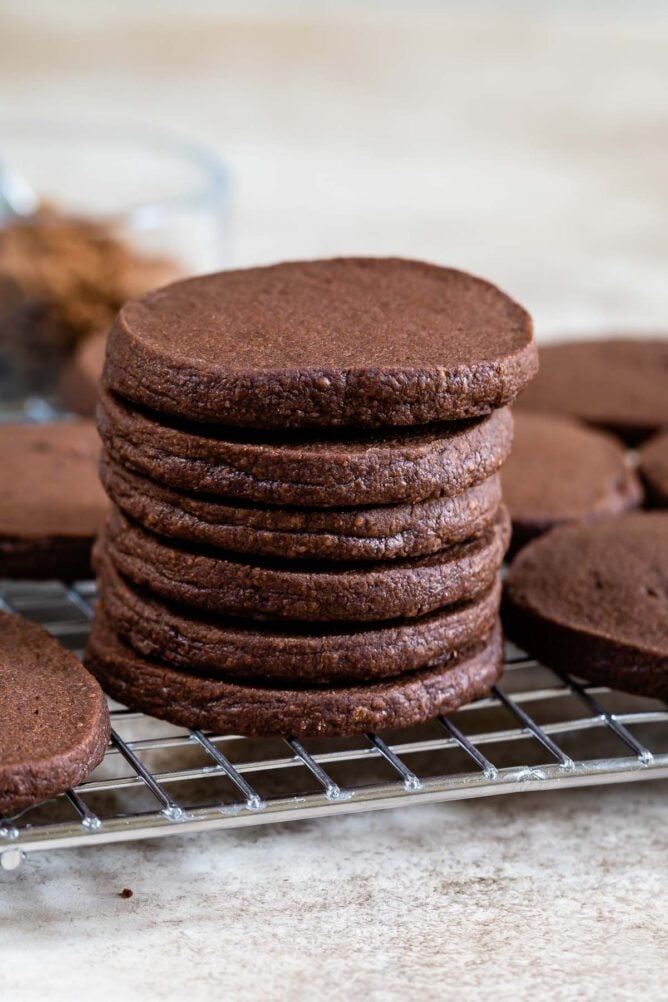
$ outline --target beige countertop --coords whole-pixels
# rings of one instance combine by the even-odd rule
[[[0,116],[32,115],[149,124],[208,141],[226,156],[235,174],[230,264],[337,253],[400,253],[462,266],[497,281],[533,310],[540,337],[607,327],[644,330],[668,326],[668,14],[664,4],[428,4],[277,4],[163,3],[58,2],[40,7],[7,0],[0,15]],[[93,996],[102,999],[437,999],[448,993],[459,999],[666,999],[668,936],[668,785],[658,782],[549,794],[531,794],[236,832],[37,855],[0,880],[0,982],[8,1000]],[[123,886],[135,890],[129,901],[117,897]]]
[[[457,999],[665,999],[667,934],[665,891],[668,867],[665,782],[554,794],[532,794],[202,836],[40,855],[0,882],[3,918],[0,952],[3,989],[11,1000],[45,998],[58,1002],[84,996],[125,999],[439,999],[451,991]],[[134,890],[131,900],[117,896],[124,886]]]

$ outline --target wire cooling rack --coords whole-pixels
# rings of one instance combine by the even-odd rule
[[[513,648],[508,648],[505,675],[489,697],[419,727],[343,740],[253,739],[182,729],[112,704],[112,739],[104,760],[88,781],[57,798],[0,821],[0,869],[14,870],[28,854],[38,851],[268,823],[506,793],[668,777],[668,711],[665,704],[579,683],[575,678],[546,669]],[[49,629],[66,647],[82,654],[95,599],[94,584],[0,582],[0,609],[17,612]]]

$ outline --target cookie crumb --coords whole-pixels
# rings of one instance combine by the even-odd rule
[[[125,888],[119,893],[119,897],[126,899],[132,898],[134,893],[132,889]]]

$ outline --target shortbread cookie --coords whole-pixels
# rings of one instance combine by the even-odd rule
[[[458,420],[486,414],[511,402],[535,374],[537,363],[531,321],[524,309],[491,284],[459,271],[402,259],[346,258],[292,263],[219,273],[178,282],[124,305],[110,334],[103,382],[125,398],[164,414],[248,428],[383,427]]]
[[[331,435],[258,435],[226,429],[177,423],[129,405],[109,392],[102,392],[97,412],[99,432],[110,456],[117,463],[167,486],[272,504],[326,507],[412,502],[438,495],[456,495],[494,474],[508,457],[512,442],[512,417],[506,408],[484,418],[450,425]]]
[[[594,521],[619,514],[639,506],[642,500],[642,487],[630,464],[627,453],[614,437],[567,418],[535,412],[521,411],[515,415],[515,432],[513,450],[502,471],[503,496],[510,513],[513,527],[512,548],[515,552],[533,538],[560,524]]]
[[[508,636],[525,650],[549,666],[559,668],[594,682],[665,700],[668,696],[668,513],[632,513],[592,525],[560,528],[529,544],[514,561],[507,576],[504,603],[504,623]]]
[[[70,580],[91,576],[91,545],[105,519],[109,505],[99,482],[98,472],[99,440],[93,423],[89,421],[64,421],[45,424],[0,424],[0,577],[34,579],[57,578]]]
[[[106,701],[98,683],[83,667],[75,656],[63,648],[41,627],[18,616],[0,613],[0,815],[8,816],[17,810],[59,794],[84,780],[101,761],[109,738],[110,726]]]
[[[100,585],[103,605],[115,630],[139,653],[185,670],[205,673],[229,679],[287,681],[293,684],[317,685],[346,680],[366,680],[392,676],[422,668],[443,656],[474,644],[489,633],[499,612],[500,584],[496,579],[489,592],[477,599],[415,619],[376,624],[334,624],[262,623],[207,616],[160,601],[126,582],[106,559],[100,564]]]
[[[510,529],[507,513],[502,507],[495,526],[480,537],[425,557],[377,563],[340,564],[255,557],[253,561],[209,548],[189,548],[146,532],[114,509],[99,547],[107,552],[117,569],[134,583],[163,599],[209,612],[261,620],[278,618],[308,622],[365,622],[419,616],[454,603],[470,600],[488,591],[497,576],[509,541]]]
[[[640,473],[646,486],[648,501],[650,505],[661,508],[668,507],[668,432],[653,437],[643,447],[640,452]]]
[[[568,342],[540,347],[540,373],[516,402],[519,408],[546,411],[578,418],[590,424],[610,430],[629,443],[635,444],[659,429],[668,426],[668,336],[648,338],[611,338]]]
[[[139,656],[117,638],[101,608],[96,614],[85,662],[111,697],[130,707],[182,726],[243,735],[292,735],[300,737],[345,736],[372,731],[393,729],[423,722],[440,713],[448,713],[488,692],[502,672],[502,640],[499,626],[478,645],[429,668],[386,681],[332,688],[303,687],[283,689],[264,684],[246,685],[185,673]]]
[[[500,478],[496,475],[454,497],[438,497],[411,504],[325,509],[263,506],[250,502],[222,500],[214,496],[181,491],[161,485],[104,458],[101,464],[102,480],[108,495],[124,513],[150,531],[179,540],[208,545],[233,552],[287,558],[312,558],[332,560],[377,560],[426,555],[484,533],[494,522],[501,499]]]

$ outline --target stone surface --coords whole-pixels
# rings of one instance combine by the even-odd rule
[[[608,990],[616,999],[665,998],[665,905],[658,891],[668,881],[668,838],[665,825],[668,782],[614,788],[522,795],[310,822],[41,855],[0,882],[0,900],[11,902],[13,921],[3,926],[3,985],[13,999],[32,1000],[25,986],[49,983],[49,999],[64,1002],[102,985],[114,985],[114,997],[130,1000],[188,998],[194,1002],[245,996],[250,984],[257,999],[325,998],[338,1002],[365,998],[393,1002],[442,999],[443,983],[456,983],[461,1000],[513,1000],[530,997],[568,1002],[576,984],[579,998],[594,1001]],[[118,896],[125,886],[135,891],[131,901]]]

